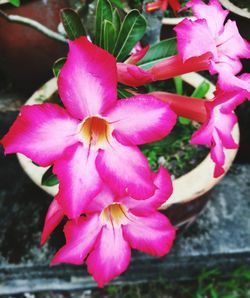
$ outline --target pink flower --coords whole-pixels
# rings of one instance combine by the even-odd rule
[[[102,190],[87,207],[85,211],[86,215],[76,220],[69,221],[65,226],[64,231],[66,238],[66,243],[55,255],[51,263],[53,265],[60,263],[70,263],[79,265],[83,263],[86,258],[89,273],[92,274],[97,283],[101,287],[106,283],[126,270],[129,264],[131,255],[131,247],[154,256],[162,256],[169,252],[175,237],[175,230],[167,218],[156,210],[170,196],[172,189],[171,178],[165,169],[161,168],[155,177],[154,182],[157,187],[155,194],[151,197],[145,200],[135,200],[128,196],[117,198],[105,185]]]
[[[198,57],[203,55],[209,53],[207,60],[209,63],[208,67],[211,74],[219,73],[224,70],[233,74],[237,74],[242,68],[240,58],[250,58],[250,46],[240,35],[237,27],[234,21],[229,20],[224,24],[228,11],[223,10],[221,6],[217,0],[210,0],[208,6],[199,0],[192,0],[186,4],[186,8],[192,7],[193,14],[197,17],[197,20],[193,21],[185,19],[174,28],[177,34],[177,45],[178,51],[184,61],[185,61],[193,57]]]
[[[211,158],[215,164],[214,177],[216,178],[222,175],[224,172],[223,165],[224,167],[225,159],[224,148],[230,149],[234,149],[238,148],[238,144],[236,144],[233,138],[232,133],[233,128],[237,121],[237,118],[233,111],[236,106],[244,100],[238,95],[234,93],[220,91],[216,96],[212,102],[206,102],[205,104],[207,112],[207,119],[204,123],[199,130],[194,133],[190,142],[192,144],[200,144],[207,145],[211,147]]]
[[[8,133],[1,141],[5,148],[5,153],[12,153],[19,152],[25,155],[41,166],[54,165],[53,172],[59,177],[59,195],[58,201],[70,218],[75,218],[79,216],[86,205],[100,190],[105,182],[111,189],[121,195],[129,194],[137,199],[145,199],[154,193],[155,187],[147,161],[136,145],[158,140],[167,135],[175,124],[176,116],[169,107],[152,96],[140,95],[131,98],[118,101],[116,88],[117,82],[117,71],[115,58],[105,51],[89,42],[84,36],[74,41],[69,42],[70,49],[67,60],[59,75],[58,84],[59,95],[66,109],[50,103],[23,107],[20,114]]]
[[[239,145],[235,143],[232,136],[232,131],[234,126],[237,121],[237,117],[234,113],[235,108],[247,99],[250,100],[250,74],[246,73],[238,77],[235,76],[232,78],[231,74],[223,71],[223,75],[226,79],[222,81],[219,80],[216,91],[216,95],[213,101],[205,103],[207,114],[207,120],[198,131],[193,134],[191,141],[192,144],[206,144],[211,146],[211,159],[216,163],[214,176],[218,177],[224,173],[223,165],[225,161],[224,148],[231,149],[235,149]]]

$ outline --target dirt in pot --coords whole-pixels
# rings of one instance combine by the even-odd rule
[[[190,122],[185,124],[180,123],[186,120],[179,118],[175,127],[171,133],[167,137],[160,141],[140,146],[142,150],[149,162],[151,169],[155,171],[158,170],[159,166],[162,165],[167,169],[168,169],[173,178],[177,178],[181,176],[194,168],[206,157],[209,152],[208,148],[204,146],[198,146],[189,144],[189,141],[194,131],[197,130],[197,123]]]

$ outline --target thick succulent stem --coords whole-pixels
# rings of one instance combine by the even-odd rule
[[[8,15],[4,12],[1,9],[0,12],[0,17],[2,17],[8,21],[14,23],[16,23],[24,25],[32,28],[42,33],[48,37],[61,42],[65,43],[67,42],[66,38],[62,35],[58,33],[51,30],[45,26],[38,22],[32,19],[24,17],[17,15]]]

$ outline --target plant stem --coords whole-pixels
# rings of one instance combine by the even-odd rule
[[[32,19],[16,15],[8,15],[4,12],[1,9],[0,12],[0,17],[2,17],[8,21],[11,22],[25,25],[26,26],[30,27],[42,33],[48,37],[55,40],[65,43],[67,42],[66,38],[60,34],[51,30],[45,26],[38,22]]]

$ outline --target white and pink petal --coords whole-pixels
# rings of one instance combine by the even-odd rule
[[[129,243],[132,248],[136,249],[154,256],[162,256],[168,253],[172,246],[176,233],[175,228],[171,224],[165,215],[161,214],[158,212],[154,212],[150,215],[144,216],[132,216],[132,219],[129,224],[123,226],[124,237]]]
[[[96,159],[96,165],[100,176],[114,192],[121,196],[131,195],[134,199],[145,199],[153,195],[156,188],[153,182],[153,178],[146,158],[145,157],[136,146],[125,146],[121,144],[114,139],[111,139],[109,144],[107,144],[104,150],[100,150]]]
[[[117,98],[116,86],[117,84],[117,77],[116,60],[112,55],[88,41],[86,37],[81,37],[73,41],[69,41],[69,53],[66,62],[60,72],[58,80],[58,88],[59,94],[66,108],[75,118],[83,120],[85,117],[100,114],[110,106],[114,104]]]
[[[118,101],[115,107],[107,111],[106,115],[110,122],[114,128],[113,135],[122,143],[129,145],[144,144],[150,142],[159,140],[166,136],[173,128],[176,122],[176,114],[170,109],[169,105],[157,99],[156,97],[148,95],[139,95]]]
[[[57,161],[53,167],[53,171],[57,176],[59,180],[59,192],[57,198],[65,213],[70,218],[78,218],[84,211],[84,209],[87,205],[97,194],[101,190],[103,183],[96,169],[95,163],[97,152],[89,148],[85,148],[81,142],[68,149],[63,158]]]
[[[7,134],[4,137],[1,142],[5,149],[5,154],[14,153],[21,153],[31,159],[36,163],[42,166],[47,166],[53,163],[64,154],[65,149],[78,141],[78,128],[79,122],[68,114],[66,110],[54,104],[47,103],[45,104],[28,106],[23,106],[19,115]]]
[[[178,51],[184,62],[190,58],[200,56],[204,54],[209,53],[216,58],[217,54],[216,44],[214,39],[207,25],[206,20],[201,19],[194,21],[185,19],[177,25],[174,29],[177,35],[177,45]]]
[[[50,205],[47,212],[43,229],[41,237],[41,242],[40,240],[41,245],[44,245],[50,235],[62,220],[64,216],[64,213],[62,208],[58,202],[56,198],[55,198]]]
[[[103,226],[102,232],[99,236],[94,248],[87,259],[86,264],[87,262],[88,272],[93,276],[99,287],[102,287],[108,282],[122,273],[126,270],[129,264],[131,256],[131,250],[127,242],[123,237],[122,228],[113,229],[106,226]]]
[[[173,189],[171,177],[169,173],[167,171],[163,166],[161,166],[158,172],[155,176],[154,179],[154,183],[157,188],[154,194],[150,198],[143,200],[136,200],[130,197],[126,197],[119,199],[119,202],[127,207],[129,211],[138,216],[144,216],[152,214],[156,210],[165,202],[166,202],[172,193]]]
[[[94,216],[81,217],[76,220],[72,220],[67,222],[65,226],[64,231],[66,239],[66,244],[56,253],[51,262],[51,265],[55,265],[59,263],[69,263],[78,265],[82,264],[84,260],[89,253],[93,248],[95,243],[102,228],[100,224],[99,217],[98,215],[92,215]]]

